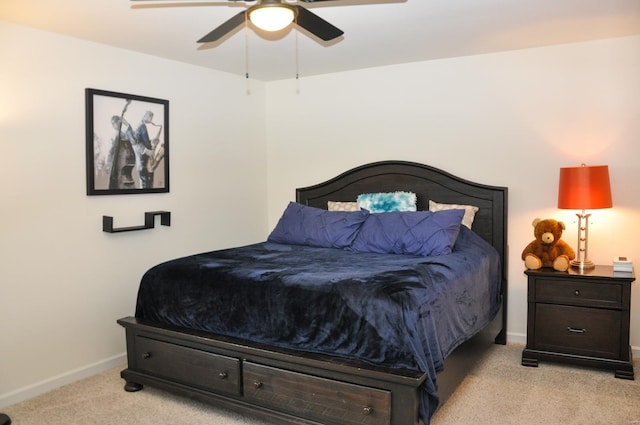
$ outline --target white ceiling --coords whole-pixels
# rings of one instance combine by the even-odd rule
[[[267,81],[294,78],[298,69],[300,77],[393,64],[437,59],[640,34],[640,0],[339,0],[300,4],[344,31],[344,36],[331,42],[322,42],[302,30],[289,29],[271,38],[252,29],[246,34],[243,25],[217,43],[197,44],[197,40],[252,3],[237,1],[162,0],[145,2],[124,0],[0,0],[0,19],[70,36],[241,75],[248,69],[251,78]]]

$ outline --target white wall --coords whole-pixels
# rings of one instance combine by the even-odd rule
[[[298,90],[294,81],[280,81],[267,85],[269,223],[274,225],[295,188],[321,182],[353,167],[373,161],[393,159],[410,160],[432,165],[472,181],[509,187],[509,338],[524,341],[526,333],[526,282],[520,257],[522,250],[533,238],[532,220],[537,217],[564,220],[567,226],[563,239],[577,248],[577,225],[574,212],[556,209],[558,176],[560,166],[607,164],[610,168],[614,209],[591,211],[589,257],[598,264],[611,264],[613,256],[626,255],[640,266],[640,256],[636,244],[640,237],[640,198],[638,188],[640,177],[640,36],[370,69],[301,79]],[[636,282],[633,289],[631,344],[640,349],[640,288]]]
[[[133,314],[138,284],[143,271],[159,262],[182,255],[265,240],[267,230],[266,190],[265,101],[264,83],[252,82],[252,94],[247,96],[244,78],[0,22],[0,240],[0,408],[45,389],[124,360],[124,330],[115,323],[118,318]],[[85,173],[85,120],[84,89],[89,87],[170,100],[170,194],[102,196],[86,196]],[[102,233],[102,215],[113,215],[116,228],[143,224],[144,211],[169,210],[173,214],[171,227],[157,225],[153,230],[116,234]]]

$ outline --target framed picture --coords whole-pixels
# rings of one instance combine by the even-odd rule
[[[86,155],[87,195],[141,194],[169,192],[169,102],[165,100],[87,88],[85,92],[86,110]]]

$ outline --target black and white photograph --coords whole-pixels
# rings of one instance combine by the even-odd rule
[[[86,89],[87,175],[87,195],[101,195],[169,192],[169,179],[168,100],[94,89]]]

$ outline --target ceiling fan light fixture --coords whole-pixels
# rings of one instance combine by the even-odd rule
[[[266,31],[278,31],[287,27],[295,18],[295,9],[288,5],[283,4],[278,1],[273,2],[264,0],[261,4],[254,6],[248,10],[248,15],[251,22],[257,27]]]

